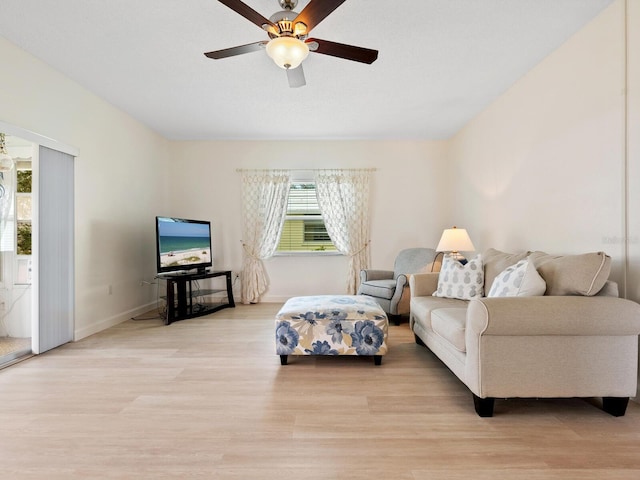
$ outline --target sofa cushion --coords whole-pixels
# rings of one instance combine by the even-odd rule
[[[413,297],[410,302],[410,311],[413,321],[420,324],[423,329],[427,331],[432,331],[431,320],[431,313],[435,310],[443,308],[458,308],[466,310],[466,309],[470,301],[454,299],[433,297],[432,295],[424,295],[426,296]]]
[[[546,284],[544,280],[538,272],[531,261],[526,259],[520,261],[514,265],[508,267],[499,274],[494,280],[487,297],[508,297],[539,296],[544,295],[546,288]]]
[[[431,322],[433,331],[442,338],[447,341],[457,350],[462,352],[466,352],[465,334],[466,312],[466,308],[441,308],[431,311]]]
[[[552,256],[542,252],[532,252],[531,257],[538,271],[545,281],[547,286],[545,295],[575,295],[592,296],[597,294],[604,286],[609,276],[611,267],[611,258],[603,252],[594,252],[576,255],[558,256]]]
[[[484,275],[485,280],[484,287],[485,291],[490,291],[495,278],[508,267],[514,265],[520,261],[526,259],[530,252],[524,252],[516,254],[512,254],[503,252],[502,251],[490,248],[483,253]]]
[[[361,295],[367,295],[379,298],[391,299],[393,297],[397,284],[397,280],[393,279],[382,279],[378,280],[371,280],[361,283],[358,292]]]
[[[450,254],[444,256],[441,270],[438,279],[438,289],[432,295],[437,297],[452,298],[464,300],[469,300],[483,295],[484,275],[482,259],[481,255],[476,256],[474,259],[470,260],[464,265],[460,262],[454,259]]]

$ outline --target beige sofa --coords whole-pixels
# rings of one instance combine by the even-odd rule
[[[482,265],[477,279],[465,274],[465,266],[453,265],[447,257],[440,273],[415,274],[410,279],[410,323],[417,343],[427,346],[472,391],[476,412],[482,417],[492,416],[496,398],[543,398],[602,397],[603,410],[615,416],[624,416],[630,395],[635,397],[638,377],[638,336],[640,332],[640,304],[618,297],[617,285],[609,280],[610,258],[601,252],[555,258],[542,252],[510,254],[491,249],[475,259],[475,266]],[[470,280],[482,282],[481,291],[466,299],[456,298],[455,288],[443,291],[445,275],[450,279],[452,273],[469,284]],[[513,280],[515,267],[521,275],[524,264],[527,282],[509,293],[499,282]],[[438,290],[442,296],[433,296]]]

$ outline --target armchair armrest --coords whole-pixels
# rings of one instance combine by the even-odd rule
[[[368,269],[364,269],[360,271],[360,281],[363,282],[367,281],[389,279],[393,279],[394,273],[393,271],[385,270]]]
[[[610,297],[554,296],[540,296],[535,297],[503,298],[483,298],[470,300],[467,312],[467,333],[476,337],[482,335],[507,336],[621,336],[640,334],[640,304],[628,300]]]
[[[387,314],[394,315],[399,315],[403,313],[405,302],[408,312],[408,299],[409,295],[404,293],[408,283],[407,275],[399,274],[394,280],[394,271],[383,270],[364,269],[360,271],[360,285],[357,291],[358,295],[362,294],[371,296],[377,299]]]
[[[411,297],[426,296],[430,296],[437,290],[439,273],[437,272],[429,272],[425,273],[411,274],[409,278]]]

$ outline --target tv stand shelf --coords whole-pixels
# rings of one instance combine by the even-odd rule
[[[161,278],[167,281],[165,300],[167,305],[165,324],[168,325],[175,321],[206,315],[224,308],[235,308],[235,303],[233,297],[231,271],[210,271],[190,274],[163,275]],[[226,289],[222,288],[193,288],[193,282],[206,279],[226,276]],[[220,302],[210,301],[215,298],[204,298],[213,296],[218,294]],[[226,299],[220,295],[226,293]]]

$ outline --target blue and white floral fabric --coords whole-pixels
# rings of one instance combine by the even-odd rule
[[[322,295],[312,296],[293,297],[286,302],[276,316],[275,326],[276,354],[281,355],[384,355],[387,351],[388,321],[386,314],[378,304],[369,297],[356,295]]]

